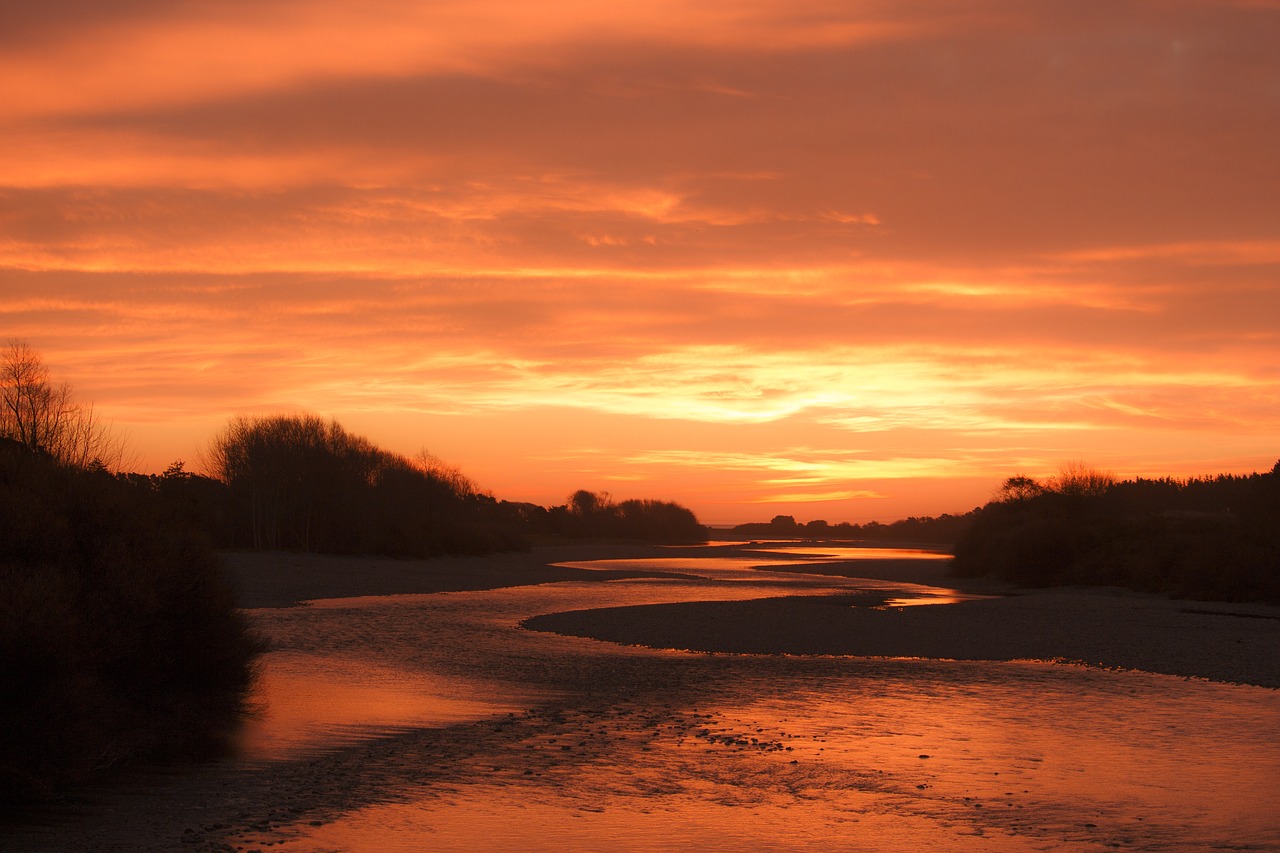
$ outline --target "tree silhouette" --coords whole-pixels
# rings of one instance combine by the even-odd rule
[[[956,543],[953,571],[960,576],[987,575],[1030,586],[1074,584],[1120,586],[1199,599],[1280,601],[1280,462],[1270,473],[1180,480],[1171,478],[1116,481],[1111,475],[1074,462],[1037,491],[1034,481],[1020,475],[1006,480],[991,503],[974,513],[973,522]]]
[[[1115,484],[1115,478],[1111,473],[1092,468],[1080,461],[1071,461],[1061,467],[1058,476],[1049,482],[1050,488],[1060,494],[1076,497],[1095,497],[1103,495]]]
[[[203,460],[208,473],[226,485],[240,544],[257,549],[292,549],[333,553],[377,553],[407,556],[423,556],[445,553],[473,553],[523,546],[522,532],[510,526],[511,513],[501,509],[493,498],[478,493],[471,481],[454,468],[425,453],[413,459],[379,449],[365,438],[347,433],[338,423],[309,415],[234,418],[214,440]]]
[[[125,462],[126,442],[104,423],[92,404],[75,403],[69,384],[53,384],[48,368],[38,354],[24,341],[10,339],[0,357],[0,436],[17,442],[32,452],[46,454],[63,463],[79,468],[119,469]]]
[[[1036,497],[1044,493],[1045,489],[1043,485],[1034,478],[1023,475],[1016,475],[1006,479],[996,493],[994,499],[1001,502],[1022,501]]]

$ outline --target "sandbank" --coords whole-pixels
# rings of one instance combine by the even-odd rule
[[[623,644],[714,653],[910,657],[964,660],[1025,660],[1058,661],[1280,688],[1280,607],[1184,601],[1108,588],[1019,589],[989,581],[951,579],[946,560],[882,560],[832,562],[817,567],[792,565],[789,570],[947,587],[996,597],[953,604],[877,609],[878,595],[805,596],[617,607],[540,615],[524,621],[524,628]],[[555,565],[563,562],[673,556],[673,549],[637,543],[592,542],[538,547],[528,552],[416,560],[278,553],[233,553],[224,555],[245,607],[284,607],[312,599],[490,589],[562,581],[604,581],[627,577],[662,577],[662,572],[598,571]],[[722,556],[757,555],[775,571],[788,559],[746,546],[717,546],[709,549]]]
[[[633,571],[603,572],[559,566],[555,563],[604,559],[631,559],[669,555],[661,547],[642,544],[602,542],[541,546],[525,552],[511,552],[479,556],[453,556],[425,559],[402,559],[367,556],[344,556],[287,552],[223,552],[222,557],[243,608],[288,607],[310,600],[382,595],[413,594],[490,589],[563,581],[593,580],[603,581],[625,577],[643,577],[663,574]]]

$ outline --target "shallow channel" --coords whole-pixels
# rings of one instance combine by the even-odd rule
[[[667,560],[584,562],[580,567],[653,569],[698,577],[555,584],[492,591],[332,600],[301,608],[252,612],[277,649],[264,686],[268,714],[244,760],[271,768],[332,756],[357,756],[349,796],[339,809],[310,809],[297,822],[278,821],[268,833],[239,833],[240,844],[268,841],[283,850],[678,850],[909,850],[931,845],[965,850],[1280,849],[1280,826],[1268,793],[1280,789],[1280,694],[1269,689],[1035,662],[997,662],[685,653],[625,646],[518,629],[521,619],[545,613],[627,605],[875,591],[895,600],[964,601],[952,589],[761,568],[761,559],[702,557],[690,552]],[[785,559],[852,559],[825,553],[778,555]],[[921,552],[893,552],[875,559],[932,559]],[[302,696],[305,713],[282,710]],[[272,713],[284,728],[271,735]]]

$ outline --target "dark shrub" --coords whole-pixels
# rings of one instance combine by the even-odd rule
[[[967,533],[957,542],[953,570],[959,576],[991,576],[1029,586],[1068,584],[1113,585],[1195,599],[1280,602],[1280,463],[1269,473],[1177,481],[1172,479],[1123,481],[1065,493],[1052,488],[994,501],[978,511]]]
[[[234,546],[258,549],[283,549],[333,553],[372,553],[408,557],[487,552],[527,546],[523,531],[510,526],[492,498],[478,493],[472,483],[456,471],[427,456],[415,460],[379,449],[364,438],[347,433],[339,424],[309,415],[233,419],[214,442],[209,459],[212,472],[227,489],[226,512]]]
[[[129,760],[204,754],[220,745],[238,721],[258,650],[206,538],[180,522],[153,490],[105,473],[67,468],[49,458],[8,444],[0,446],[0,507],[6,518],[0,534],[0,798],[11,802],[47,797],[66,784],[82,781],[98,770]]]

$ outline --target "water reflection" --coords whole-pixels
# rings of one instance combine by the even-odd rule
[[[316,731],[320,740],[361,725],[363,732],[411,727],[368,747],[320,758],[316,775],[341,780],[346,796],[315,795],[311,775],[289,790],[284,819],[267,830],[228,837],[238,846],[304,851],[460,850],[671,851],[695,846],[710,853],[748,849],[895,851],[928,847],[985,851],[1145,849],[1280,849],[1280,823],[1264,793],[1280,788],[1280,691],[1049,664],[693,654],[623,646],[515,629],[521,620],[538,614],[621,605],[776,596],[784,586],[801,595],[877,588],[899,602],[968,600],[945,588],[773,570],[758,557],[686,556],[658,560],[574,563],[587,568],[635,567],[699,577],[560,584],[482,592],[358,599],[254,615],[279,648],[275,700],[304,709],[282,712],[282,730]],[[323,720],[307,718],[319,704]]]
[[[819,557],[837,561],[858,560],[948,560],[953,557],[950,553],[938,550],[924,549],[842,546],[770,546],[767,550],[772,553]]]
[[[854,571],[833,574],[827,571],[830,566],[847,563],[846,558],[836,556],[829,559],[821,555],[792,554],[785,549],[772,550],[753,556],[668,557],[640,559],[616,559],[564,562],[555,564],[566,567],[600,571],[630,570],[669,573],[682,576],[666,580],[659,578],[649,580],[670,583],[686,582],[690,576],[707,581],[761,586],[770,585],[784,585],[790,592],[799,593],[817,585],[827,592],[861,589],[909,590],[923,594],[935,593],[942,595],[956,592],[931,586],[900,581],[857,576]],[[877,564],[892,562],[892,558],[881,557],[873,558]],[[620,583],[632,587],[638,581],[630,580]],[[875,549],[889,554],[888,549]],[[903,559],[913,560],[918,558],[910,556]],[[790,556],[804,559],[786,559]],[[930,556],[918,559],[934,559]]]
[[[547,697],[504,685],[395,667],[352,655],[273,652],[263,655],[251,702],[253,713],[241,732],[237,753],[245,761],[279,760],[294,758],[413,727],[439,726],[503,715],[529,707],[534,699]]]
[[[371,805],[319,827],[301,827],[286,850],[474,850],[550,850],[735,851],[746,849],[896,851],[930,847],[984,851],[1146,849],[1202,849],[1229,843],[1233,849],[1274,849],[1280,841],[1276,818],[1265,798],[1241,796],[1240,791],[1269,792],[1280,779],[1280,757],[1259,744],[1274,744],[1280,733],[1275,691],[1206,684],[1137,673],[1110,673],[1042,664],[931,664],[905,661],[870,678],[829,661],[785,677],[782,667],[755,674],[728,661],[736,678],[714,702],[677,710],[658,705],[549,714],[523,738],[493,745],[478,764],[485,769],[519,761],[530,772],[496,781],[474,773],[461,784],[427,785],[406,791],[399,802]],[[587,748],[591,740],[608,741],[601,749]]]
[[[990,600],[999,596],[969,593],[948,589],[940,589],[930,594],[907,597],[899,596],[886,598],[883,604],[875,609],[888,609],[915,606],[960,604],[967,601]]]
[[[464,798],[450,803],[420,802],[379,806],[301,837],[292,848],[319,851],[496,851],[633,851],[637,853],[665,853],[688,850],[723,851],[775,850],[798,851],[858,850],[868,853],[895,853],[936,845],[943,850],[956,841],[957,833],[923,817],[893,812],[894,798],[872,792],[845,792],[822,803],[793,796],[776,805],[742,801],[743,790],[735,784],[707,782],[686,793],[668,796],[659,801],[613,800],[598,804],[575,799],[577,791],[545,791],[532,800],[526,792],[486,786],[466,791]],[[1007,839],[986,839],[974,833],[964,849],[979,851],[1011,851],[1027,849]],[[812,820],[816,812],[824,812],[824,820]]]

